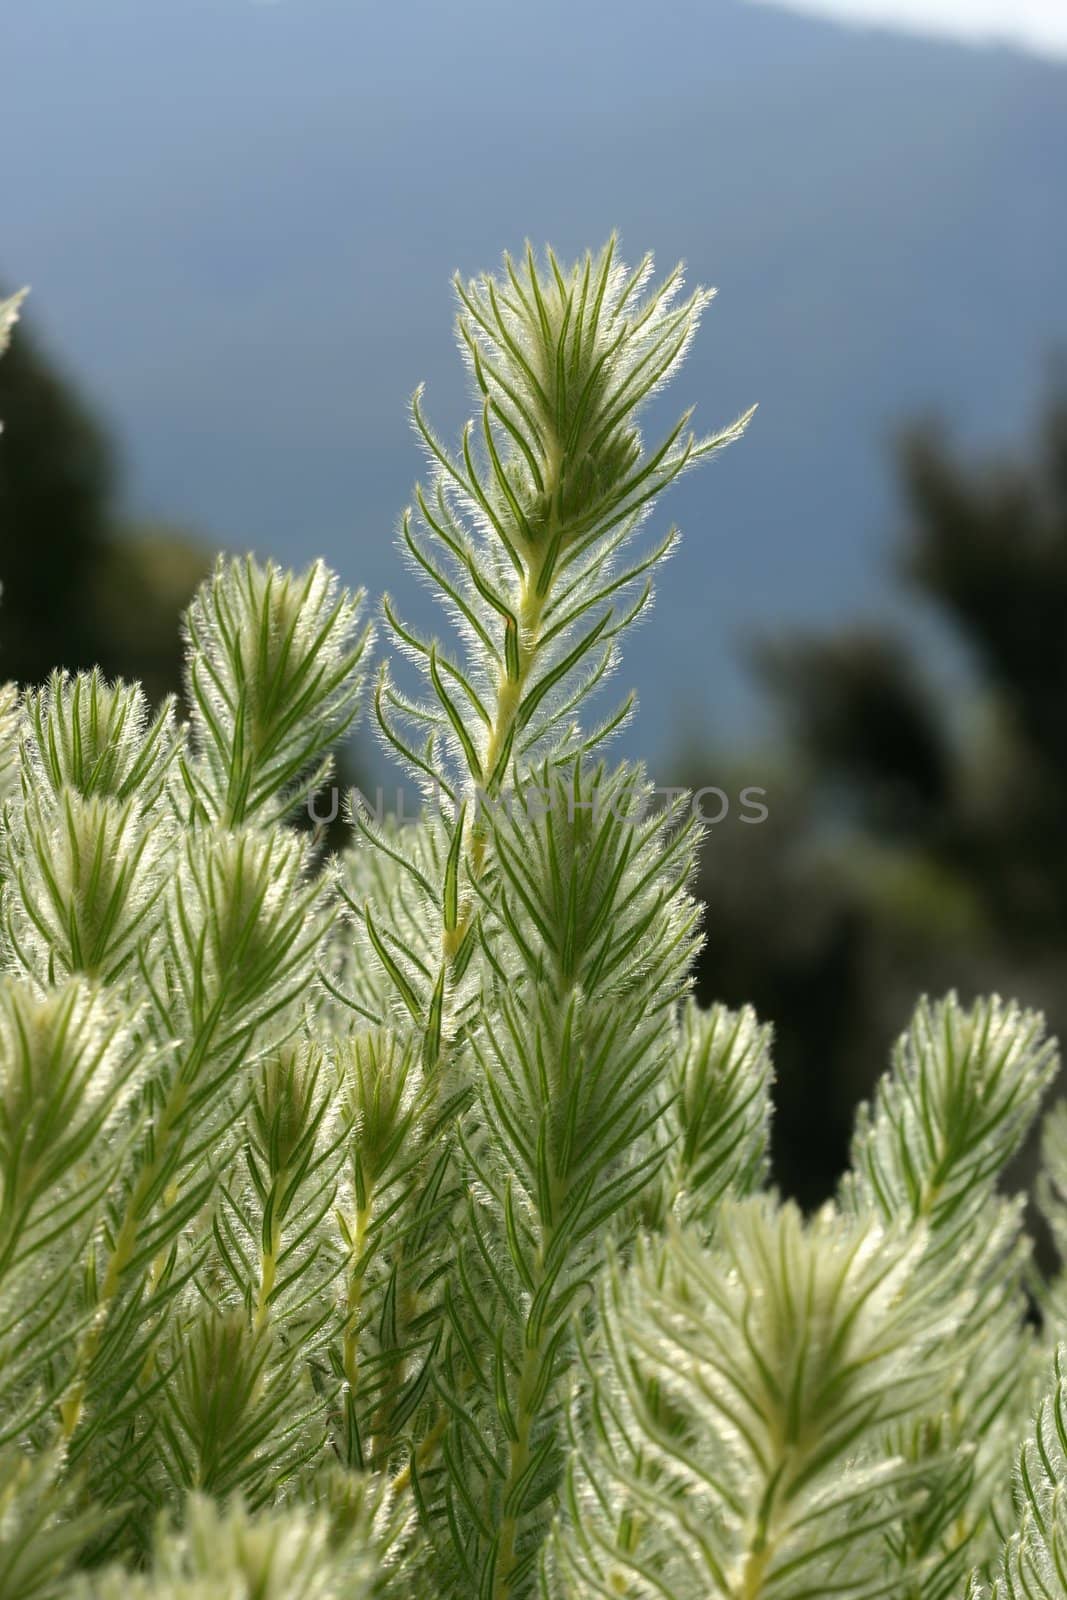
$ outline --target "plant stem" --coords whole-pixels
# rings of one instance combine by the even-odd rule
[[[365,1204],[357,1209],[351,1236],[352,1240],[350,1260],[352,1268],[348,1282],[346,1300],[346,1315],[343,1338],[343,1368],[347,1385],[354,1404],[359,1368],[358,1344],[359,1322],[365,1276],[363,1260],[367,1230],[372,1213],[373,1195],[368,1186]]]
[[[128,1200],[122,1222],[107,1264],[103,1282],[97,1297],[97,1314],[79,1344],[75,1359],[75,1378],[71,1392],[59,1405],[63,1441],[68,1442],[76,1430],[83,1412],[88,1370],[98,1350],[104,1330],[106,1315],[135,1249],[140,1223],[140,1213],[160,1171],[176,1123],[183,1111],[188,1098],[189,1086],[179,1076],[171,1087],[157,1126],[152,1158],[141,1168]]]
[[[255,1326],[258,1331],[269,1318],[269,1298],[276,1282],[277,1259],[281,1244],[282,1231],[277,1216],[277,1201],[280,1193],[284,1188],[288,1173],[283,1169],[274,1178],[270,1197],[273,1202],[270,1238],[268,1247],[260,1251],[260,1267],[259,1288],[255,1316]]]
[[[530,1462],[530,1437],[537,1414],[532,1403],[535,1392],[539,1388],[546,1335],[550,1332],[543,1319],[533,1345],[524,1342],[524,1355],[516,1392],[515,1419],[517,1438],[511,1441],[507,1472],[501,1492],[501,1502],[505,1508]],[[520,1524],[520,1514],[506,1511],[501,1525],[492,1600],[509,1600],[516,1561],[515,1544]],[[556,1228],[542,1221],[542,1235],[533,1271],[532,1308],[544,1281],[545,1263],[550,1255]],[[566,1204],[566,1191],[553,1175],[550,1187],[550,1200],[553,1216],[559,1216]]]

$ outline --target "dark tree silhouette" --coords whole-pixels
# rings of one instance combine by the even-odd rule
[[[48,359],[24,313],[0,366],[0,683],[37,684],[59,665],[72,671],[97,665],[109,676],[141,682],[154,702],[171,692],[182,694],[184,653],[179,617],[212,564],[206,544],[166,526],[131,524],[118,511],[119,476],[116,452],[104,426],[72,382]],[[336,785],[342,791],[361,781],[351,749],[337,751]],[[348,840],[341,810],[322,838],[325,847],[336,851]],[[311,818],[296,819],[311,829]]]
[[[108,675],[140,679],[153,699],[180,688],[182,651],[177,617],[209,566],[205,548],[182,534],[156,527],[134,528],[122,522],[116,505],[119,482],[116,451],[104,427],[72,381],[50,362],[25,314],[0,365],[0,586],[0,682],[40,683],[57,664],[72,670],[98,664]]]
[[[896,462],[910,517],[899,547],[898,573],[912,595],[937,611],[973,665],[967,706],[927,677],[917,646],[890,628],[850,625],[833,633],[781,636],[752,650],[753,667],[780,714],[782,778],[767,827],[737,831],[725,849],[713,838],[704,856],[699,892],[708,904],[708,940],[699,971],[701,997],[753,1002],[777,1027],[777,1064],[782,1079],[775,1153],[779,1180],[808,1204],[828,1194],[845,1160],[854,1103],[885,1065],[888,1044],[905,1023],[915,991],[958,987],[967,997],[996,987],[1043,1006],[1057,1030],[1067,1029],[1067,1000],[1062,981],[1067,932],[1067,395],[1055,393],[1048,406],[1033,460],[967,463],[936,428],[912,428],[900,440]]]
[[[98,623],[85,599],[94,581],[94,566],[109,535],[116,466],[108,439],[71,384],[54,369],[41,352],[25,317],[0,367],[0,413],[5,426],[0,445],[0,579],[3,585],[3,609],[0,613],[0,677],[26,682],[40,681],[55,664],[74,666],[91,662],[99,637]]]

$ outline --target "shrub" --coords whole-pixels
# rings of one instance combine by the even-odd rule
[[[1035,1277],[1019,1201],[999,1196],[996,1180],[1035,1116],[1056,1062],[1039,1017],[998,1001],[922,1003],[858,1132],[838,1201],[807,1220],[767,1188],[770,1036],[750,1011],[699,1010],[687,994],[701,916],[687,889],[699,829],[683,798],[659,807],[643,770],[603,757],[633,699],[591,721],[592,703],[677,536],[641,543],[646,514],[675,478],[740,435],[747,418],[708,438],[691,432],[689,412],[653,447],[641,440],[638,413],[680,364],[710,296],[620,265],[613,246],[567,270],[550,253],[457,288],[459,334],[479,408],[451,453],[412,402],[431,472],[401,524],[401,544],[452,623],[452,644],[423,637],[383,600],[385,627],[422,697],[380,665],[367,696],[381,737],[425,799],[419,822],[402,827],[350,803],[351,847],[329,860],[294,820],[329,774],[330,750],[355,720],[372,643],[361,602],[318,562],[299,577],[249,560],[221,560],[187,615],[189,719],[95,673],[66,675],[0,699],[0,1593],[6,1598],[440,1596],[482,1600],[614,1596],[772,1600],[1067,1595],[1067,1404],[1056,1338],[1067,1290]],[[1058,1111],[1049,1123],[1042,1198],[1057,1238],[1067,1240],[1067,1125]]]

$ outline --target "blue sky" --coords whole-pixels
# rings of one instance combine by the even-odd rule
[[[123,448],[129,509],[193,526],[208,540],[300,563],[319,553],[376,597],[388,587],[408,613],[426,619],[425,602],[393,547],[395,525],[422,464],[405,416],[409,393],[425,379],[428,410],[446,436],[459,430],[468,400],[451,333],[450,273],[489,267],[528,236],[571,256],[619,228],[629,258],[651,247],[665,269],[684,256],[692,278],[720,289],[688,368],[659,417],[692,401],[709,427],[758,399],[761,409],[746,441],[676,491],[664,511],[685,533],[653,618],[634,643],[623,670],[643,696],[633,747],[667,752],[682,728],[743,740],[756,707],[738,658],[751,631],[899,608],[889,576],[890,539],[899,517],[887,464],[889,439],[903,417],[936,412],[973,448],[1012,444],[1033,421],[1049,353],[1066,345],[1067,65],[1053,56],[849,27],[740,0],[545,0],[535,9],[481,0],[374,7],[345,0],[38,0],[7,9],[0,133],[6,152],[0,278],[34,288],[27,316],[112,421]]]

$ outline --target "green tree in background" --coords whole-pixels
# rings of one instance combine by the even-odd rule
[[[845,1162],[852,1104],[871,1086],[917,990],[938,993],[955,985],[964,997],[997,988],[1044,1007],[1056,1032],[1067,1028],[1063,975],[1067,930],[1067,396],[1060,390],[1047,405],[1036,450],[1030,460],[966,463],[937,429],[910,429],[895,458],[909,513],[897,569],[912,595],[936,611],[965,651],[975,683],[964,695],[931,680],[917,646],[891,628],[851,624],[828,634],[790,634],[756,647],[754,669],[780,714],[781,736],[766,783],[774,799],[770,826],[731,831],[728,848],[713,834],[704,854],[699,892],[710,908],[699,982],[704,999],[748,1000],[776,1026],[779,1090],[774,1165],[784,1188],[811,1204],[828,1193]]]
[[[29,328],[23,326],[0,368],[0,414],[4,419],[4,442],[0,454],[0,678],[31,684],[42,682],[57,663],[71,670],[99,664],[108,675],[140,679],[153,699],[180,688],[181,648],[174,621],[210,565],[205,550],[186,536],[158,527],[133,527],[121,521],[116,507],[118,480],[116,452],[103,426],[67,377],[55,367]]]

